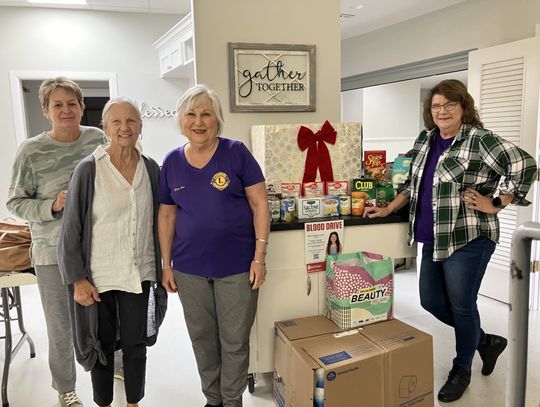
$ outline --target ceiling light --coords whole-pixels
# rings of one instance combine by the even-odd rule
[[[60,5],[87,5],[87,4],[86,0],[26,0],[30,3],[35,4],[41,4]]]

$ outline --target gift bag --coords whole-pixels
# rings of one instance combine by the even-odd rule
[[[326,257],[326,300],[328,315],[331,320],[343,329],[348,329],[392,318],[393,304],[393,262],[390,257],[368,252],[357,252],[330,256]]]
[[[6,272],[19,271],[25,270],[31,268],[30,254],[31,238],[29,227],[27,224],[8,219],[0,220],[0,271]]]

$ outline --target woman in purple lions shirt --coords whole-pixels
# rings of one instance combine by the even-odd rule
[[[206,407],[218,406],[233,407],[242,406],[242,394],[245,389],[249,362],[249,336],[256,312],[258,291],[266,276],[265,258],[268,241],[270,220],[263,174],[255,159],[241,142],[219,137],[223,126],[223,114],[217,94],[203,85],[196,85],[183,95],[177,106],[177,124],[190,142],[167,153],[163,164],[159,190],[160,207],[158,221],[159,237],[163,260],[163,286],[170,292],[178,292],[195,355],[201,380],[202,390],[207,400]]]

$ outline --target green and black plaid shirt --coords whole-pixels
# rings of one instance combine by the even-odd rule
[[[451,146],[442,153],[436,166],[433,182],[434,234],[434,246],[433,261],[446,260],[453,252],[480,236],[484,236],[498,243],[499,236],[499,222],[496,214],[487,214],[467,208],[461,200],[460,193],[468,187],[475,189],[483,195],[492,197],[497,190],[502,195],[514,195],[513,204],[524,206],[531,204],[525,198],[536,175],[536,164],[534,159],[523,150],[488,130],[462,125]],[[408,239],[410,245],[414,240],[414,226],[420,183],[432,140],[438,129],[422,131],[416,140],[412,152],[412,162],[408,181],[399,192],[410,200],[409,228]]]

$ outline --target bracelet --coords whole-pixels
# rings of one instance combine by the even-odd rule
[[[254,262],[260,265],[261,265],[265,266],[266,264],[266,262],[262,262],[257,260],[257,259],[254,258],[253,261]]]
[[[256,238],[256,241],[260,241],[264,243],[268,244],[268,240],[267,240],[260,238]]]

